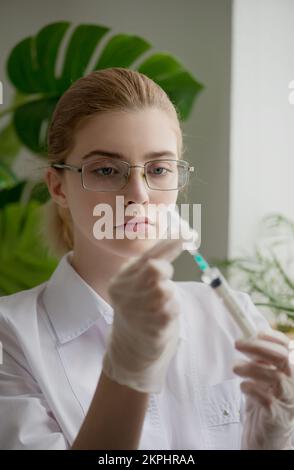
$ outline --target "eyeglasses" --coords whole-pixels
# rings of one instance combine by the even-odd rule
[[[127,185],[131,168],[144,168],[144,178],[148,187],[153,190],[165,191],[182,189],[187,183],[189,179],[189,173],[194,171],[194,167],[184,160],[179,160],[165,159],[148,161],[143,165],[131,165],[127,162],[121,160],[117,161],[112,161],[108,158],[103,158],[88,162],[79,167],[62,163],[54,163],[49,166],[58,169],[66,169],[81,173],[81,177],[82,185],[85,190],[106,192],[121,190]]]

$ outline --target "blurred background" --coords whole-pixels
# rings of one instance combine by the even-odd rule
[[[36,113],[18,109],[33,95],[34,89],[22,90],[19,84],[29,72],[25,70],[29,60],[26,47],[20,48],[11,56],[15,47],[26,38],[35,36],[42,28],[53,23],[70,22],[62,47],[66,51],[66,44],[73,30],[80,25],[97,25],[110,28],[95,51],[97,57],[113,35],[125,34],[142,38],[153,46],[132,63],[131,68],[137,69],[149,56],[160,52],[177,61],[187,80],[181,82],[174,78],[178,90],[173,99],[186,94],[187,100],[183,110],[185,157],[196,168],[196,177],[191,181],[187,202],[201,205],[201,251],[205,257],[222,267],[230,278],[233,285],[252,294],[257,304],[274,314],[280,324],[290,328],[294,314],[293,229],[294,171],[294,101],[290,94],[294,87],[294,0],[148,0],[86,0],[40,1],[0,0],[0,80],[3,87],[0,115],[0,289],[2,296],[32,286],[48,278],[56,263],[39,245],[37,226],[39,206],[46,200],[46,195],[39,183],[40,168],[46,161],[36,145],[35,124],[41,124],[40,109]],[[175,263],[175,280],[193,280],[199,278],[188,253],[183,253]],[[150,76],[160,83],[160,78],[150,67]]]

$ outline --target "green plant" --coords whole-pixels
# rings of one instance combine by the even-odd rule
[[[26,205],[15,203],[7,204],[0,212],[0,238],[1,242],[0,249],[0,295],[6,295],[11,294],[20,290],[26,289],[43,282],[48,279],[52,271],[56,266],[56,260],[49,257],[45,248],[41,243],[39,231],[40,213],[41,204],[36,201],[32,201]]]
[[[24,287],[33,287],[44,275],[49,276],[56,263],[51,261],[43,249],[32,251],[31,257],[36,256],[36,260],[18,272],[18,282],[11,282],[8,287],[5,279],[9,278],[12,268],[22,259],[20,250],[28,247],[22,243],[21,230],[14,231],[13,216],[17,214],[16,204],[20,205],[17,210],[22,214],[22,221],[18,228],[25,227],[24,218],[32,216],[26,204],[36,201],[41,205],[49,196],[42,181],[20,180],[13,171],[14,162],[23,146],[41,159],[46,156],[46,137],[48,125],[57,102],[61,96],[74,81],[93,70],[115,67],[133,68],[150,77],[165,90],[175,105],[183,122],[189,117],[196,97],[203,87],[184,67],[177,59],[165,52],[151,52],[152,47],[150,43],[141,37],[127,34],[111,34],[110,28],[93,24],[81,24],[70,31],[71,23],[64,21],[44,26],[35,36],[25,38],[14,47],[7,60],[7,77],[15,91],[11,105],[0,113],[0,121],[4,123],[0,129],[0,243],[3,247],[1,260],[0,292],[13,292]],[[97,58],[95,54],[97,47],[106,36],[106,42]],[[30,220],[31,236],[38,221],[37,216]],[[16,247],[6,243],[11,225],[11,238]],[[56,73],[57,64],[62,64],[60,75]],[[40,237],[34,237],[34,244],[41,244]],[[25,269],[34,270],[35,275],[30,276]],[[11,215],[7,226],[6,209]],[[69,31],[70,35],[64,48],[64,42]],[[2,256],[6,249],[8,256]],[[14,249],[18,257],[14,258]],[[23,283],[19,277],[24,276]],[[48,269],[44,268],[47,262]]]
[[[227,269],[231,280],[239,288],[246,290],[252,297],[256,306],[266,310],[269,313],[273,315],[273,319],[276,327],[285,332],[290,332],[294,331],[294,222],[288,218],[280,214],[271,214],[263,219],[261,225],[261,232],[255,247],[253,254],[224,261],[218,264],[219,267]]]

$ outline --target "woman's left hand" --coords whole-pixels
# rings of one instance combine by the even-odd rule
[[[245,420],[242,441],[242,449],[291,449],[291,435],[294,441],[294,368],[289,359],[289,339],[281,332],[273,330],[269,332],[261,332],[253,339],[236,341],[235,346],[237,350],[245,354],[249,360],[243,361],[234,366],[233,371],[238,375],[246,379],[241,384],[241,389],[246,395]]]

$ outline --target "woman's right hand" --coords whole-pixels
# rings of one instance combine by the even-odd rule
[[[171,263],[182,251],[183,241],[172,239],[162,241],[158,243],[142,255],[125,264],[110,284],[109,292],[114,310],[114,316],[112,328],[103,362],[103,371],[113,380],[142,392],[159,393],[162,388],[169,363],[176,350],[178,341],[180,309],[176,293],[176,284],[171,280],[173,273],[173,267]]]

